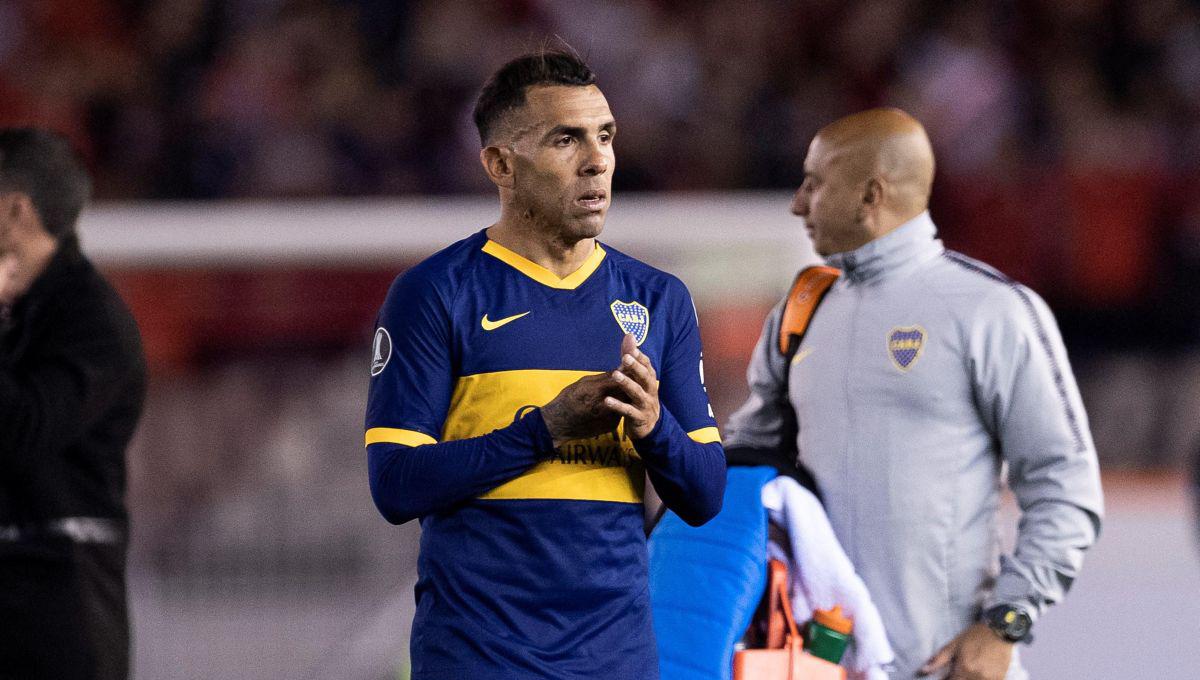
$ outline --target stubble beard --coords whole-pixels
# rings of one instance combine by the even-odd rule
[[[561,246],[569,248],[585,239],[597,237],[602,231],[606,220],[606,212],[596,216],[590,215],[580,216],[572,215],[569,206],[536,204],[532,202],[523,202],[518,212],[522,221],[529,230],[541,234]]]

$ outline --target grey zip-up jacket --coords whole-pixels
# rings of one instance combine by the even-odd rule
[[[782,303],[769,315],[747,372],[752,395],[726,425],[726,447],[784,448],[786,409],[795,409],[798,458],[814,474],[836,533],[878,605],[898,659],[894,678],[910,678],[937,650],[978,619],[981,610],[998,603],[1021,605],[1035,618],[1064,595],[1081,567],[1084,552],[1098,536],[1103,504],[1097,460],[1081,401],[1053,315],[1037,295],[982,264],[944,248],[927,212],[855,251],[829,257],[829,263],[843,271],[817,310],[806,335],[789,367],[788,394],[783,396],[784,358],[777,345]],[[1001,557],[996,519],[1003,463],[1022,513],[1015,552]],[[1026,677],[1017,659],[1008,677]]]

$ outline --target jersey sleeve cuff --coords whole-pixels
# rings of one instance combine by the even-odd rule
[[[519,420],[512,425],[522,430],[527,437],[532,450],[540,454],[552,452],[555,448],[553,438],[546,426],[541,408],[534,408],[529,411]]]
[[[668,455],[671,444],[679,438],[688,439],[686,434],[670,412],[665,408],[660,408],[660,414],[659,419],[654,428],[644,437],[631,439],[635,449],[642,458]]]

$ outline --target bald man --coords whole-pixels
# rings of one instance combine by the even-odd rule
[[[842,272],[819,306],[794,355],[782,353],[779,338],[784,301],[769,316],[747,372],[752,396],[729,420],[726,444],[731,457],[742,451],[782,452],[813,473],[836,533],[879,607],[898,658],[891,678],[1025,678],[1014,644],[1025,639],[1038,616],[1066,593],[1099,529],[1103,506],[1097,460],[1080,397],[1053,317],[1038,295],[983,264],[944,248],[927,209],[935,163],[926,132],[913,117],[894,109],[876,109],[846,117],[821,130],[811,144],[791,211],[803,218],[818,253]],[[1015,551],[1001,557],[996,523],[1004,467],[1022,512]]]

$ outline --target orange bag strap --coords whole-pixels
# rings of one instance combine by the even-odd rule
[[[790,642],[800,640],[798,631],[791,608],[788,590],[788,568],[782,561],[771,559],[768,565],[768,575],[769,601],[766,649],[782,649]]]
[[[783,613],[787,624],[790,641],[800,640],[799,634],[792,610],[787,586],[788,582],[786,578],[779,579],[778,588],[778,593],[782,606]],[[783,563],[777,560],[773,560],[773,563],[783,570],[786,575],[787,567]]]
[[[795,353],[820,302],[841,273],[837,268],[820,265],[813,265],[801,270],[794,281],[788,296],[781,322],[779,340],[780,352],[790,359]]]
[[[778,560],[771,560],[769,567],[773,575],[778,572],[780,577],[772,579],[773,585],[776,589],[775,594],[778,598],[787,627],[787,637],[782,647],[787,647],[789,659],[787,680],[801,680],[802,676],[798,663],[803,647],[803,640],[799,634],[790,602],[788,590],[788,571],[786,565]]]

